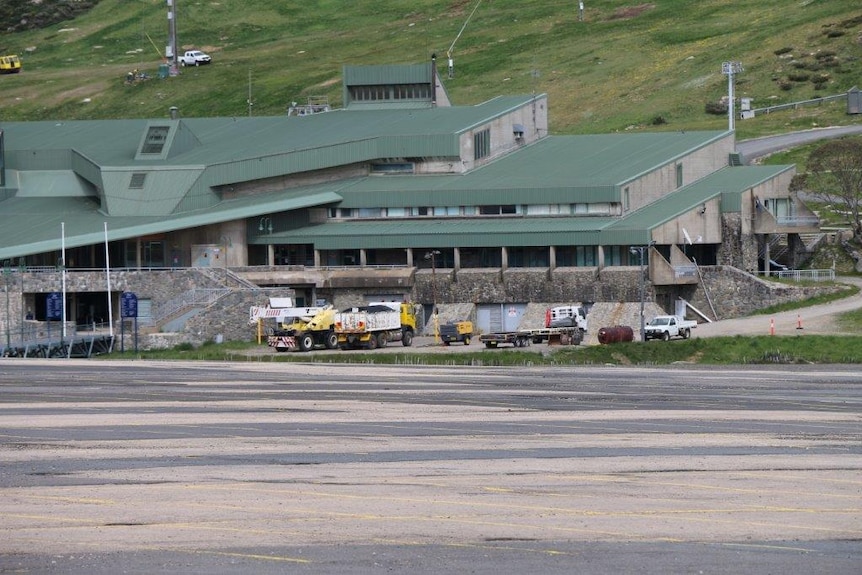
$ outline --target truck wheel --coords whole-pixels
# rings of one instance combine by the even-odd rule
[[[666,331],[662,333],[662,340],[666,342],[670,340],[670,335],[668,331]]]
[[[404,347],[411,347],[413,340],[413,332],[409,330],[403,332],[402,337],[402,343]]]
[[[305,352],[309,351],[313,349],[314,343],[313,337],[309,334],[302,334],[298,339],[298,344],[300,351]]]
[[[465,345],[470,345],[471,341],[471,338],[468,336],[463,339]]]
[[[388,340],[387,336],[385,332],[381,332],[381,333],[377,335],[377,344],[379,348],[383,348],[387,346]]]
[[[448,347],[449,345],[450,347],[450,341],[446,340],[444,342],[443,340],[443,345]]]
[[[685,329],[682,333],[682,338],[685,339],[689,339],[690,337],[690,331],[689,329]]]
[[[337,334],[333,331],[328,331],[325,336],[325,347],[328,349],[335,349],[338,345],[338,341]]]
[[[485,344],[486,348],[491,349],[496,347],[497,346],[496,342],[486,342]]]

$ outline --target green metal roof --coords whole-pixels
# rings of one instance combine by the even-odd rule
[[[337,202],[341,197],[330,191],[311,193],[306,190],[291,190],[226,201],[213,208],[197,212],[165,217],[140,216],[110,217],[101,212],[96,198],[83,196],[61,197],[17,197],[2,202],[0,217],[0,260],[59,250],[61,246],[61,223],[64,224],[66,248],[98,244],[104,241],[104,223],[108,224],[108,241],[118,240],[252,217],[329,203]]]
[[[605,229],[602,239],[608,243],[620,243],[620,238],[631,237],[631,231],[641,231],[642,241],[650,241],[646,232],[696,208],[704,202],[713,198],[727,195],[739,197],[745,191],[793,168],[792,166],[758,166],[726,167],[698,181],[688,185],[616,221]],[[726,204],[722,202],[723,209]]]
[[[432,82],[432,62],[418,64],[406,65],[402,64],[382,65],[368,65],[364,66],[344,65],[342,74],[343,84],[348,87],[358,85],[405,84],[428,83]]]
[[[258,239],[257,244],[265,239],[273,243],[313,243],[317,249],[368,249],[442,247],[542,246],[547,245],[598,245],[600,230],[612,222],[613,218],[588,217],[513,217],[504,217],[435,219],[418,219],[332,222],[274,234]]]

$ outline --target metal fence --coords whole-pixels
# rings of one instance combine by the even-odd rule
[[[766,277],[775,277],[781,279],[785,279],[800,282],[804,281],[813,282],[835,281],[835,270],[831,269],[821,269],[819,270],[780,270],[765,272],[760,272],[757,274]]]

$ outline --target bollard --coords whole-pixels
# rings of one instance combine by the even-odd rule
[[[771,319],[770,322],[770,336],[774,336],[775,334],[775,332],[774,319]]]
[[[803,328],[801,317],[801,315],[798,315],[797,318],[797,325],[796,329],[798,330],[802,330]]]

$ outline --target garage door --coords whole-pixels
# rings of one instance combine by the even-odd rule
[[[506,303],[504,304],[480,304],[477,309],[477,326],[480,331],[484,333],[506,331],[514,331],[518,329],[527,304],[523,303]]]

